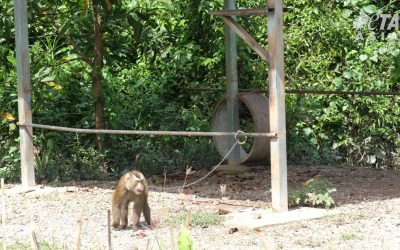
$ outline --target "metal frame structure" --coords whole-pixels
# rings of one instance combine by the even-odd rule
[[[227,100],[228,132],[223,135],[236,135],[228,137],[233,148],[232,152],[228,158],[229,164],[236,165],[240,164],[240,149],[235,142],[236,136],[244,134],[238,134],[239,124],[237,57],[237,47],[236,34],[240,37],[268,64],[269,94],[270,133],[252,133],[248,133],[249,136],[265,136],[270,137],[271,151],[271,165],[272,207],[274,211],[283,212],[288,210],[287,179],[286,130],[284,68],[283,41],[283,7],[282,0],[268,0],[266,8],[241,10],[235,9],[235,0],[224,0],[224,10],[211,12],[211,15],[220,16],[225,24],[225,29],[227,89]],[[65,128],[38,124],[32,124],[31,96],[29,54],[27,8],[27,0],[14,0],[14,11],[16,39],[18,86],[18,101],[20,144],[21,150],[21,172],[22,186],[27,187],[35,185],[32,127],[77,132],[92,133],[137,134],[180,135],[188,135],[187,131],[110,131],[104,130],[100,131]],[[268,53],[249,33],[233,19],[238,15],[266,15],[268,19]],[[218,136],[218,132],[198,132],[197,136]]]
[[[288,210],[287,171],[286,130],[284,68],[283,29],[283,5],[282,0],[268,0],[267,5],[264,9],[235,9],[235,0],[224,0],[225,5],[224,10],[210,12],[211,15],[218,16],[222,18],[225,24],[226,63],[227,85],[226,93],[227,97],[227,107],[228,127],[228,131],[232,132],[237,131],[239,125],[238,102],[238,90],[236,34],[246,42],[268,65],[269,91],[269,108],[270,130],[278,136],[270,139],[271,173],[272,203],[272,209],[275,211],[283,212]],[[267,15],[268,21],[268,52],[263,49],[257,42],[234,18],[234,16],[247,16],[250,15]],[[236,147],[228,158],[229,165],[236,165],[240,164],[240,154],[239,147]],[[230,145],[234,145],[234,141],[230,141]]]

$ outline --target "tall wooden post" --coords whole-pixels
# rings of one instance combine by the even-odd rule
[[[224,27],[225,31],[225,62],[226,66],[227,86],[227,120],[228,118],[227,126],[229,132],[234,132],[238,131],[239,127],[239,116],[238,93],[238,83],[237,60],[237,46],[236,33],[225,23]],[[228,165],[240,165],[240,146],[237,144],[228,157]],[[224,8],[227,10],[232,9],[236,9],[235,4],[235,0],[224,0]],[[228,150],[234,145],[235,141],[234,137],[228,137]]]
[[[268,15],[268,48],[271,58],[271,62],[269,68],[269,103],[270,125],[270,130],[277,133],[279,137],[270,139],[271,147],[271,170],[272,202],[272,211],[283,212],[288,210],[287,177],[287,162],[286,139],[285,97],[284,57],[283,40],[283,11],[282,0],[268,0],[268,7],[275,10]]]
[[[15,31],[17,71],[18,87],[18,106],[19,122],[24,123],[32,123],[31,97],[30,74],[29,45],[28,36],[27,4],[26,0],[14,0],[14,15]],[[21,168],[21,179],[23,187],[35,186],[34,160],[33,147],[32,128],[24,126],[19,126],[20,142]]]

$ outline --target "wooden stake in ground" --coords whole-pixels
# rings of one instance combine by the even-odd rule
[[[83,214],[81,213],[78,218],[77,220],[77,224],[76,239],[75,250],[79,250],[80,248],[80,239],[82,226]]]
[[[175,238],[173,229],[172,225],[169,225],[170,234],[171,244],[171,248],[172,250],[176,250]]]
[[[188,230],[189,228],[190,222],[191,208],[188,208],[185,221],[185,226]]]
[[[79,198],[79,202],[82,208],[83,208],[83,212],[81,213],[85,213],[87,217],[88,222],[90,231],[94,237],[97,243],[98,247],[98,249],[103,250],[104,248],[101,242],[93,223],[89,214],[87,213],[88,209],[86,205],[81,198],[80,196]]]
[[[6,218],[5,207],[5,202],[4,185],[4,180],[2,177],[1,182],[1,192],[2,210],[2,234],[3,250],[6,250],[6,238],[5,227],[6,223],[5,222]]]
[[[275,248],[274,244],[272,242],[268,242],[267,239],[266,235],[262,232],[259,232],[259,234],[263,247],[264,250],[274,250]]]
[[[37,238],[35,230],[36,227],[34,222],[32,222],[31,225],[31,229],[32,245],[32,249],[34,250],[38,250],[40,249],[39,246],[37,239]]]
[[[110,250],[112,249],[111,234],[111,225],[110,223],[111,213],[109,209],[107,211],[107,220],[108,236],[108,248],[106,249]]]

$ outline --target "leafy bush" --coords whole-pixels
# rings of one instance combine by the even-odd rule
[[[331,208],[334,204],[334,200],[331,194],[336,191],[336,188],[327,180],[314,178],[304,183],[304,186],[295,190],[289,190],[289,205],[294,206],[303,206],[320,207]]]

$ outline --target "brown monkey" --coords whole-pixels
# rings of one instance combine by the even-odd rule
[[[140,215],[141,217],[142,210],[146,221],[149,226],[151,225],[151,219],[150,208],[147,201],[148,197],[148,189],[146,180],[142,173],[138,171],[130,171],[122,176],[119,181],[115,190],[112,197],[112,211],[113,221],[112,225],[115,229],[119,226],[122,228],[126,228],[128,221],[128,207],[130,202],[134,202],[132,221],[132,226],[134,231],[138,230]]]

